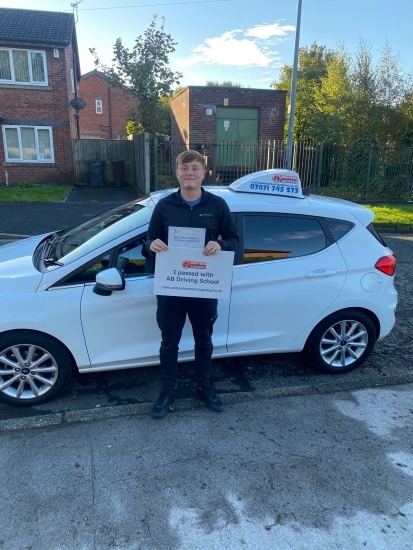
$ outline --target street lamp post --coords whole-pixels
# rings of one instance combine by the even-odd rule
[[[297,19],[295,43],[294,60],[293,64],[290,99],[290,108],[287,138],[286,153],[286,168],[291,170],[292,166],[292,158],[293,136],[295,110],[296,90],[297,70],[298,64],[299,46],[301,15],[302,0],[298,0]]]

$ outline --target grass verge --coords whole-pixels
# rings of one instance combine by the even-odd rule
[[[378,225],[399,226],[413,226],[413,205],[384,205],[374,206],[366,204],[365,206],[373,211],[375,215],[374,223]]]
[[[0,203],[58,203],[63,201],[72,191],[73,187],[69,185],[54,185],[40,184],[25,183],[14,186],[6,187],[0,186]]]

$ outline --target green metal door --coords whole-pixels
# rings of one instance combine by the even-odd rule
[[[259,109],[251,108],[236,108],[218,107],[216,111],[216,145],[215,167],[248,166],[252,166],[256,163],[257,149],[257,144],[259,132]]]

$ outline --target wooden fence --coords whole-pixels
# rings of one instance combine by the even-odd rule
[[[92,161],[101,161],[103,166],[103,185],[110,186],[115,184],[113,161],[123,161],[123,176],[120,185],[126,185],[135,186],[141,189],[145,193],[149,192],[149,138],[148,134],[136,135],[132,140],[109,140],[87,139],[73,140],[74,179],[76,185],[91,185],[90,177],[89,164]]]

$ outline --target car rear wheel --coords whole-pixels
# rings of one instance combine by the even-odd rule
[[[72,368],[71,358],[65,349],[53,339],[45,335],[31,331],[16,331],[0,337],[0,400],[8,404],[20,406],[28,406],[41,404],[51,399],[61,392],[71,378]]]
[[[345,310],[336,313],[323,320],[312,332],[307,343],[307,351],[313,365],[320,371],[326,373],[342,373],[350,371],[358,367],[367,360],[373,350],[376,340],[376,330],[373,322],[369,316],[359,311],[353,310]]]

